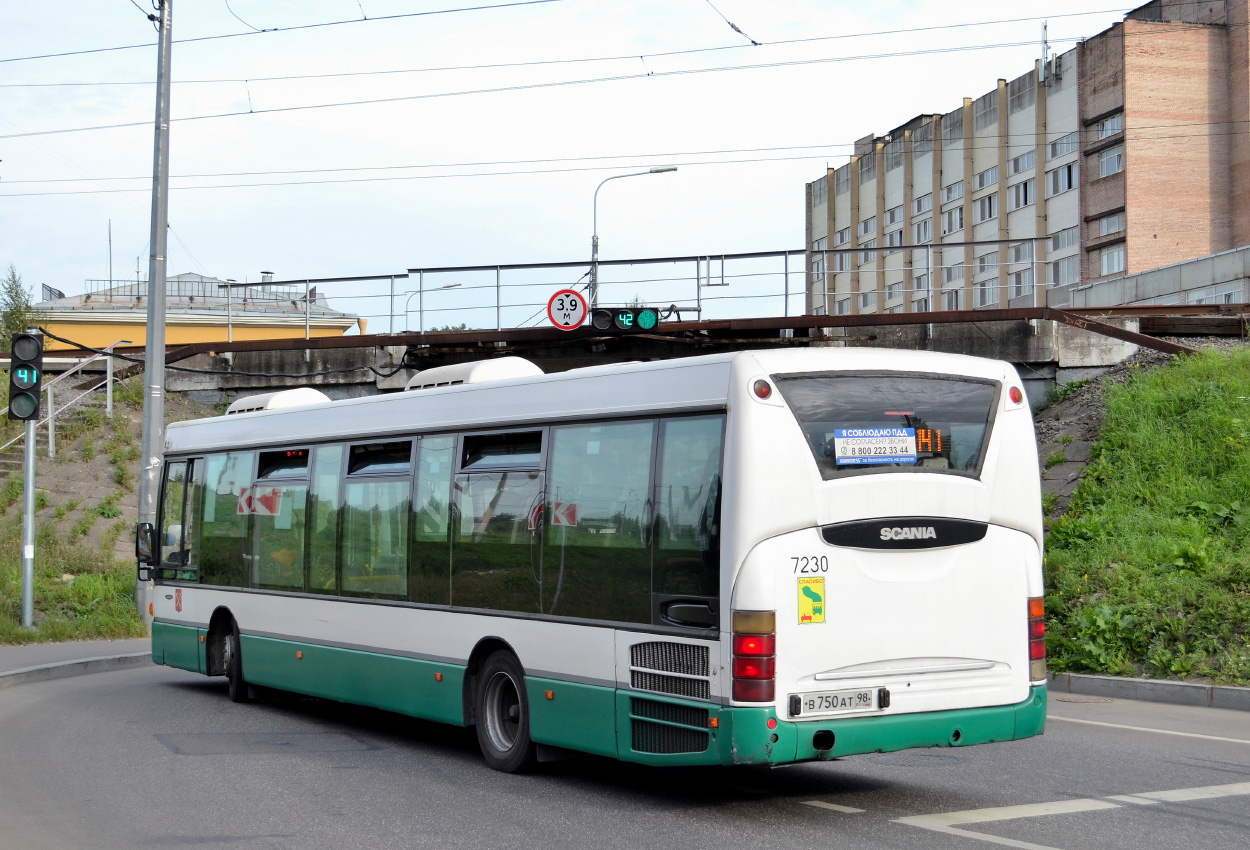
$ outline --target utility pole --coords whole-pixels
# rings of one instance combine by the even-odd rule
[[[145,388],[142,429],[141,472],[138,512],[139,522],[156,523],[163,450],[166,264],[168,208],[170,92],[171,84],[172,0],[159,0],[159,35],[149,273],[147,326],[145,357]],[[152,622],[148,607],[152,592],[152,582],[136,582],[135,599],[144,622]]]

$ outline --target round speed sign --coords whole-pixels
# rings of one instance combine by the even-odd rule
[[[584,323],[588,314],[588,306],[584,297],[579,292],[567,289],[559,291],[553,295],[548,304],[548,315],[553,325],[560,329],[570,331],[576,329]]]

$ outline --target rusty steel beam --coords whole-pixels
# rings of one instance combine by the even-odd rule
[[[1046,318],[1053,319],[1074,327],[1111,337],[1170,354],[1195,354],[1197,350],[1191,347],[1159,339],[1055,308],[1044,308]]]

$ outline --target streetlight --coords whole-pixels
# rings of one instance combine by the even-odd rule
[[[415,295],[419,296],[419,332],[424,334],[423,303],[423,273],[419,274],[419,289],[415,292],[409,293],[408,297],[405,302],[405,329],[407,332],[407,320],[411,298]],[[438,287],[442,290],[460,287],[462,282],[454,282]]]
[[[677,170],[677,166],[654,166],[647,171],[637,172],[609,177],[602,181],[595,190],[593,204],[592,263],[590,274],[589,291],[591,309],[597,307],[598,287],[598,247],[597,224],[597,197],[599,191],[605,183],[615,179],[661,173],[673,172]]]

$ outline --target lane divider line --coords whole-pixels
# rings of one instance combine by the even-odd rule
[[[1146,732],[1224,742],[1246,744],[1250,744],[1250,739],[1243,739],[1215,736],[1202,734],[1128,725],[1066,717],[1048,713],[1047,720],[1057,720],[1067,722],[1104,727]]]
[[[840,805],[817,800],[811,800],[809,801],[801,801],[803,805],[806,805],[823,809],[849,814],[863,813],[865,810],[863,809]]]

